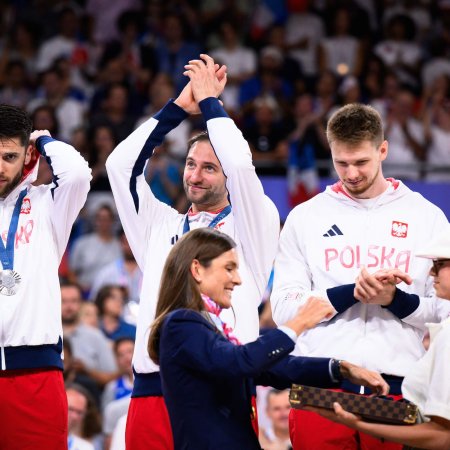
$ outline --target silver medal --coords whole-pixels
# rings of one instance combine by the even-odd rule
[[[0,294],[8,296],[11,296],[16,294],[18,290],[19,286],[21,282],[21,277],[16,271],[9,269],[0,271]]]

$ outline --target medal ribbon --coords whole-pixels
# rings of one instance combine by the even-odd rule
[[[213,228],[224,218],[229,214],[230,214],[231,210],[232,210],[231,205],[228,205],[212,220],[208,226],[209,228]],[[190,229],[188,215],[186,215],[186,216],[183,228],[183,235],[188,232],[190,231]]]
[[[20,212],[22,204],[24,198],[27,193],[27,189],[24,189],[19,195],[15,205],[8,232],[7,236],[6,247],[5,246],[2,238],[0,238],[0,260],[2,264],[4,270],[13,269],[14,261],[14,253],[15,237],[18,226]]]

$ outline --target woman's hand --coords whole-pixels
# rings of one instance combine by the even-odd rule
[[[349,361],[341,361],[340,367],[342,376],[346,379],[357,385],[363,385],[371,388],[372,391],[378,395],[387,395],[389,392],[389,386],[382,376],[377,372],[366,369],[348,362]]]
[[[331,318],[335,311],[330,302],[322,298],[316,297],[309,297],[305,304],[300,307],[299,308],[295,317],[285,323],[284,325],[294,330],[298,335],[307,330],[314,327],[324,319],[327,318]]]

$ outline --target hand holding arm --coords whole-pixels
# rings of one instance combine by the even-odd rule
[[[403,282],[407,284],[411,284],[412,280],[410,276],[403,272],[397,269],[381,270],[373,274],[369,274],[365,268],[363,268],[355,281],[354,297],[362,303],[375,304],[386,306],[392,302],[396,289],[396,284]]]
[[[299,335],[305,331],[314,327],[325,318],[331,317],[334,313],[334,309],[330,303],[324,299],[317,297],[310,297],[303,306],[299,307],[296,315],[284,324],[284,326],[291,328]]]
[[[347,361],[341,361],[340,368],[342,377],[357,385],[362,385],[370,387],[372,391],[379,395],[387,395],[389,392],[389,386],[382,376],[377,372],[369,370],[359,366],[353,364]]]

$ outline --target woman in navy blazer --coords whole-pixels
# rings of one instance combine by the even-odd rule
[[[238,261],[234,241],[223,233],[207,228],[200,228],[186,234],[174,247],[167,258],[162,278],[156,313],[149,340],[150,358],[160,365],[163,393],[170,417],[174,439],[175,450],[261,450],[251,422],[251,392],[255,384],[269,385],[281,389],[289,387],[293,382],[315,386],[334,387],[345,377],[355,383],[369,386],[376,392],[387,394],[388,387],[380,375],[346,362],[325,358],[292,357],[288,354],[294,349],[297,336],[334,312],[328,301],[313,297],[299,310],[298,315],[284,325],[245,345],[239,345],[229,328],[219,317],[221,309],[231,307],[231,295],[235,286],[241,283],[238,271]]]

